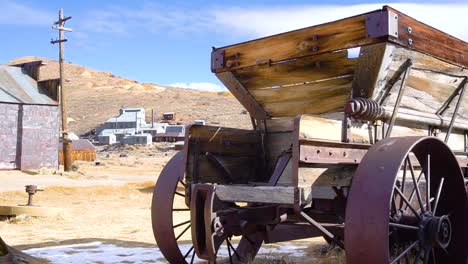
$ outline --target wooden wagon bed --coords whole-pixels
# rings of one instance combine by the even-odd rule
[[[442,32],[385,5],[383,9],[333,22],[216,49],[212,53],[212,70],[225,85],[251,114],[255,119],[265,119],[277,117],[294,116],[301,114],[319,114],[340,111],[351,96],[355,97],[380,98],[385,87],[406,60],[411,59],[413,64],[407,83],[408,88],[401,106],[425,112],[436,112],[457,88],[468,74],[468,43]],[[462,108],[468,103],[465,99]],[[466,117],[465,110],[460,112]],[[395,99],[389,98],[389,104]],[[445,113],[450,116],[450,111]]]
[[[283,186],[303,186],[308,188],[320,178],[319,185],[330,186],[349,185],[355,166],[366,151],[380,136],[379,126],[368,121],[345,124],[344,107],[351,98],[364,98],[378,102],[387,113],[383,128],[393,110],[403,81],[402,75],[407,74],[395,126],[391,136],[427,136],[429,126],[440,129],[439,134],[443,137],[450,122],[457,102],[468,75],[468,43],[442,32],[389,7],[378,10],[333,22],[216,49],[212,53],[212,70],[253,117],[254,130],[242,130],[196,126],[187,129],[187,178],[200,177],[201,182],[233,183],[268,182],[282,154],[290,152],[292,157],[276,183]],[[448,143],[455,150],[466,151],[465,132],[468,128],[468,100],[465,96],[461,101],[455,124],[455,130]],[[345,142],[354,153],[338,153],[340,148],[323,147],[334,142]],[[312,149],[322,153],[312,155]],[[348,133],[344,139],[342,134],[346,129]],[[342,129],[346,124],[351,128]]]
[[[333,22],[216,49],[212,53],[211,69],[251,115],[252,130],[196,125],[187,128],[184,149],[171,160],[161,174],[155,187],[152,209],[154,234],[163,254],[172,263],[187,263],[192,249],[199,258],[216,262],[220,244],[225,238],[230,264],[236,255],[239,261],[248,263],[263,243],[273,243],[322,235],[328,242],[346,249],[347,264],[399,263],[406,254],[405,263],[410,263],[408,255],[414,254],[416,264],[424,254],[424,263],[466,263],[466,226],[468,207],[466,196],[468,157],[468,99],[464,96],[468,77],[468,44],[386,6],[379,10]],[[177,240],[190,228],[194,247],[184,254],[180,249]],[[188,221],[175,224],[170,217],[189,210]],[[172,208],[176,196],[183,198],[187,208]],[[236,248],[230,243],[231,236],[241,237]],[[185,225],[185,229],[177,237],[174,230]],[[452,240],[451,220],[456,226]]]

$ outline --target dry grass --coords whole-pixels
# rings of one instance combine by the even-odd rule
[[[221,92],[217,92],[217,95],[222,96],[229,97],[233,97],[232,93],[225,91]]]

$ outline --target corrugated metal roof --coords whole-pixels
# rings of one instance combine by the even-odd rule
[[[47,96],[47,94],[38,86],[37,82],[26,73],[24,72],[22,68],[3,65],[0,65],[0,102],[17,103],[30,104],[34,104],[57,105],[58,103]]]

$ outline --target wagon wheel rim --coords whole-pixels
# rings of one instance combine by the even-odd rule
[[[201,260],[196,255],[194,247],[191,243],[185,243],[186,247],[180,247],[185,234],[191,234],[190,208],[183,202],[177,202],[177,200],[185,200],[185,193],[183,190],[186,186],[184,175],[185,156],[183,152],[179,152],[168,162],[160,174],[154,189],[151,209],[151,213],[153,232],[155,239],[161,252],[169,263],[179,263],[183,264],[196,263]],[[242,236],[237,246],[231,242],[231,237],[224,237],[217,246],[217,251],[224,244],[222,250],[226,251],[227,263],[238,263],[254,257],[258,251],[263,241],[263,237],[260,233],[255,235]],[[174,219],[174,214],[184,215],[178,218],[177,223]]]
[[[467,203],[462,174],[456,159],[449,148],[437,138],[427,137],[408,137],[404,138],[394,138],[383,140],[371,148],[363,159],[354,176],[347,206],[345,240],[347,263],[425,263],[466,263],[467,254],[463,248],[468,236],[463,226],[467,219]]]

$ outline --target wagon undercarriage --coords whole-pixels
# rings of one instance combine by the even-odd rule
[[[153,230],[160,249],[170,263],[192,263],[200,259],[214,263],[222,259],[229,263],[244,263],[255,257],[262,244],[322,236],[331,244],[345,249],[347,263],[466,263],[468,247],[468,206],[465,174],[468,164],[468,117],[464,92],[467,85],[468,44],[421,23],[387,6],[383,9],[343,20],[213,50],[212,70],[247,110],[252,118],[253,130],[193,125],[187,129],[185,148],[168,163],[161,174],[155,188],[152,207]],[[360,46],[357,58],[348,57],[351,48]],[[193,246],[181,251],[182,241],[189,240]]]

